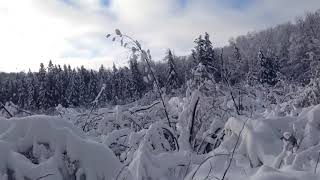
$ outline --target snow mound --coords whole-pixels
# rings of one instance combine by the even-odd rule
[[[270,160],[269,155],[275,156],[281,152],[281,141],[277,134],[271,126],[263,120],[243,120],[232,117],[231,116],[225,125],[226,135],[226,139],[221,146],[227,149],[232,149],[235,143],[234,143],[238,137],[240,138],[239,149],[239,153],[244,155],[248,157],[250,162],[251,167],[257,167],[263,164],[268,164]]]
[[[294,171],[288,170],[286,171],[278,170],[268,166],[262,166],[257,172],[255,175],[250,178],[250,180],[307,180],[305,179],[312,180],[318,180],[320,177],[311,173],[302,171]]]
[[[47,176],[41,179],[52,179],[59,180],[85,177],[85,179],[96,180],[105,179],[113,179],[118,172],[121,166],[119,160],[115,157],[113,153],[107,146],[85,139],[83,134],[71,124],[57,117],[41,115],[19,118],[13,118],[9,120],[0,119],[0,124],[5,126],[8,129],[0,128],[0,177],[13,176],[16,180],[35,179],[43,176]]]

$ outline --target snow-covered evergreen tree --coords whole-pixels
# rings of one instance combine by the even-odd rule
[[[37,78],[29,69],[28,75],[27,73],[27,78],[26,82],[27,86],[27,94],[28,98],[27,99],[27,108],[30,109],[36,109],[37,102],[38,96],[38,85]]]
[[[66,93],[68,100],[69,105],[72,106],[79,106],[80,104],[80,90],[79,88],[81,83],[81,79],[77,73],[75,69],[73,69],[70,74],[70,82],[68,86],[67,92]]]
[[[169,49],[168,48],[167,54],[165,58],[167,60],[168,68],[167,76],[166,81],[165,88],[166,86],[167,93],[171,92],[174,89],[176,89],[180,87],[181,85],[181,80],[180,80],[177,72],[176,67],[174,60],[174,56],[171,50]]]
[[[39,73],[38,71],[39,88],[39,94],[38,103],[37,103],[40,109],[44,109],[48,108],[47,99],[47,93],[46,80],[46,76],[47,72],[46,71],[43,63],[41,63],[40,66]]]
[[[133,89],[135,98],[140,98],[143,94],[146,88],[143,80],[143,76],[139,69],[138,58],[137,54],[134,52],[132,52],[132,55],[130,57],[129,64],[131,72],[133,87],[132,87]]]
[[[265,57],[265,55],[261,52],[263,51],[259,51],[258,56],[261,67],[258,78],[260,82],[260,83],[265,84],[272,86],[273,86],[279,81],[278,76],[279,70],[279,66],[277,57],[272,57],[274,58],[269,57]]]
[[[196,45],[194,49],[192,50],[192,54],[193,58],[197,64],[193,71],[195,72],[193,74],[198,77],[196,77],[197,81],[203,82],[207,80],[218,82],[221,80],[221,66],[215,58],[215,53],[211,42],[209,38],[209,34],[205,32],[205,35],[203,39],[201,35],[194,41]]]

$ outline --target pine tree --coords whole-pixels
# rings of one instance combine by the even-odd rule
[[[98,85],[98,79],[96,73],[92,70],[90,70],[90,76],[89,80],[90,78],[88,85],[89,97],[89,99],[92,103],[93,99],[94,101],[95,99],[98,94],[100,89],[97,88],[99,88]]]
[[[27,107],[28,92],[27,91],[27,85],[25,81],[25,74],[23,73],[18,73],[16,76],[15,82],[17,83],[17,89],[18,93],[17,91],[18,102],[17,102],[19,107],[23,107],[21,108]]]
[[[47,98],[46,93],[47,95],[46,86],[46,73],[47,75],[43,62],[42,64],[41,62],[40,67],[38,74],[37,73],[39,84],[39,97],[37,103],[38,108],[41,109],[46,109],[48,106],[47,102]]]
[[[215,59],[215,55],[210,38],[208,33],[205,33],[204,40],[201,35],[194,41],[196,45],[192,52],[192,55],[197,65],[196,69],[198,69],[198,72],[202,75],[200,75],[202,79],[209,79],[213,80],[214,79],[218,83],[221,79],[221,69]]]
[[[90,96],[88,85],[90,80],[90,76],[88,70],[85,69],[84,66],[81,66],[79,70],[78,68],[78,72],[80,79],[80,83],[79,90],[80,94],[79,96],[81,105],[86,105],[90,103],[91,101],[89,96]]]
[[[176,89],[180,87],[181,85],[181,81],[179,79],[175,64],[174,59],[174,57],[171,50],[169,49],[165,58],[167,61],[168,66],[168,70],[167,75],[168,73],[166,80],[167,80],[165,85],[167,92],[168,93],[172,91],[172,89]]]
[[[36,102],[38,98],[37,91],[38,87],[38,83],[36,78],[29,68],[29,72],[28,72],[26,81],[27,85],[27,97],[27,107],[32,110],[36,109],[37,102]]]
[[[115,64],[113,64],[112,79],[112,96],[111,100],[112,104],[117,104],[118,102],[119,93],[120,87],[119,89],[120,84],[119,79],[119,73],[117,68]]]
[[[139,69],[138,64],[137,58],[138,58],[136,54],[134,53],[133,53],[130,58],[129,63],[130,68],[131,72],[132,82],[133,86],[132,89],[134,93],[135,98],[137,99],[141,97],[143,95],[146,88],[145,83],[144,85],[143,77]]]
[[[67,91],[70,81],[70,72],[69,67],[71,70],[70,66],[64,65],[63,68],[63,70],[59,70],[59,74],[57,74],[57,87],[59,91],[60,96],[59,99],[59,104],[60,104],[64,107],[68,107],[68,100]]]
[[[80,105],[80,92],[79,88],[81,83],[81,79],[79,75],[74,68],[70,73],[70,82],[67,89],[66,94],[68,101],[68,105],[73,106],[71,107],[76,107]]]
[[[276,85],[276,83],[280,80],[278,79],[279,67],[277,57],[272,58],[268,57],[265,57],[261,50],[258,55],[258,56],[261,67],[259,74],[259,78],[260,83],[265,84],[272,86]]]
[[[45,77],[46,93],[46,102],[48,106],[45,109],[57,106],[57,101],[58,97],[56,95],[56,76],[57,72],[56,68],[53,64],[51,60],[50,60],[48,65],[46,79]]]
[[[97,75],[99,87],[102,87],[104,83],[106,87],[106,90],[103,91],[100,97],[100,101],[98,102],[107,102],[109,99],[110,101],[111,95],[110,91],[111,87],[111,80],[108,79],[108,75],[106,70],[104,66],[102,64],[100,67]]]

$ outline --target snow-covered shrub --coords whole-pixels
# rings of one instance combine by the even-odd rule
[[[300,96],[297,98],[297,102],[296,102],[299,107],[306,107],[314,105],[320,104],[320,79],[318,78],[314,79],[311,79],[310,83],[305,87],[301,90]]]
[[[131,179],[135,180],[146,179],[153,179],[157,180],[164,179],[175,179],[182,176],[181,171],[185,172],[188,162],[191,158],[189,152],[181,151],[172,131],[169,127],[161,122],[159,122],[151,125],[149,129],[145,131],[144,135],[143,135],[139,145],[134,153],[132,161],[128,167],[129,171],[130,171]]]
[[[9,128],[0,132],[0,177],[6,174],[13,177],[18,180],[24,180],[24,178],[35,179],[47,175],[46,179],[53,179],[57,180],[70,179],[70,176],[78,176],[78,180],[82,176],[89,180],[111,179],[115,177],[120,168],[120,163],[111,150],[107,146],[85,139],[84,134],[71,124],[57,117],[39,115],[37,116],[31,116],[23,118],[12,118],[9,120],[0,120],[2,124],[8,124]],[[11,175],[6,173],[12,171]],[[36,158],[33,160],[28,158]]]
[[[265,155],[277,155],[281,150],[281,141],[277,134],[276,130],[274,129],[268,124],[263,121],[259,121],[255,122],[254,120],[230,118],[225,126],[226,136],[225,141],[220,145],[230,151],[234,148],[235,143],[235,139],[240,138],[240,141],[238,149],[238,153],[242,154],[248,157],[250,162],[250,166],[255,167],[259,166],[265,163]]]

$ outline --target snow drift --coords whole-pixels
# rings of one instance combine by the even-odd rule
[[[31,179],[36,179],[40,177],[46,177],[44,179],[60,180],[67,179],[79,179],[83,178],[93,180],[102,180],[113,179],[117,174],[121,166],[119,160],[115,157],[113,153],[107,146],[85,139],[83,134],[71,124],[57,117],[41,115],[19,118],[13,118],[8,120],[0,119],[0,177],[10,177],[18,180]]]

